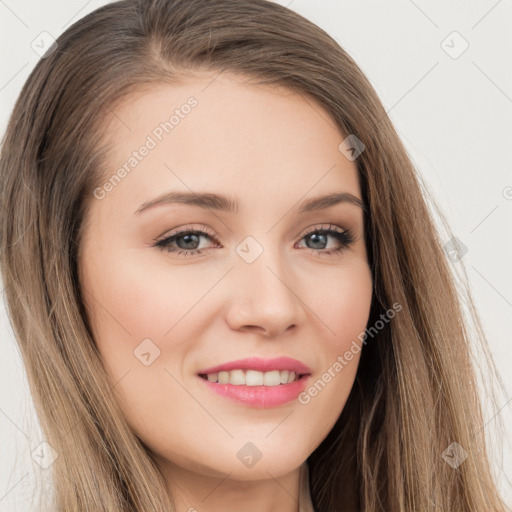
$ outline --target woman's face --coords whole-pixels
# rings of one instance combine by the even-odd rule
[[[310,208],[301,208],[317,197],[343,193],[361,199],[356,163],[338,149],[344,138],[322,106],[287,89],[244,85],[239,76],[226,74],[195,78],[180,86],[161,84],[131,98],[113,113],[108,133],[113,145],[109,174],[91,198],[79,264],[82,292],[95,338],[117,398],[131,427],[152,451],[167,475],[188,472],[216,479],[229,473],[234,480],[257,480],[284,475],[296,469],[324,439],[339,417],[353,384],[359,359],[359,334],[366,329],[372,294],[372,280],[364,244],[363,211],[357,202],[317,202]],[[309,368],[297,383],[271,385],[286,379],[287,362],[277,361],[276,367],[258,367],[251,361],[245,369],[274,371],[248,372],[237,362],[232,373],[216,375],[238,382],[246,376],[250,385],[215,383],[199,375],[203,370],[234,361],[255,357],[260,359],[291,358]],[[201,199],[152,202],[170,193],[209,195]],[[217,393],[215,389],[232,390],[237,398]],[[354,241],[346,246],[348,229]],[[351,361],[343,355],[349,350],[353,355]],[[236,202],[237,209],[226,208]]]

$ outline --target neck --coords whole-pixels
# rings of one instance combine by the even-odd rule
[[[269,477],[259,480],[240,480],[230,477],[231,473],[220,475],[205,473],[204,468],[200,468],[196,471],[191,471],[165,461],[159,464],[175,504],[177,512],[226,512],[242,510],[246,512],[272,512],[276,510],[283,512],[310,512],[307,501],[309,490],[307,479],[307,467],[303,464],[290,472],[279,477],[272,476],[271,472],[265,472]]]

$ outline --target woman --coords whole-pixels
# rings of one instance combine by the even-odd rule
[[[6,300],[47,444],[56,452],[51,461],[56,511],[236,510],[253,511],[504,511],[491,475],[481,428],[483,424],[468,336],[453,279],[414,169],[374,90],[352,59],[324,31],[292,11],[266,0],[128,0],[101,7],[69,28],[47,52],[27,80],[10,120],[1,157],[1,262]]]

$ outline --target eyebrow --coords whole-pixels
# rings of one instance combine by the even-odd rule
[[[206,209],[210,209],[219,211],[234,212],[239,212],[239,202],[235,199],[225,196],[212,193],[178,192],[168,192],[156,198],[143,203],[134,213],[138,215],[147,210],[156,206],[169,205],[176,203],[190,205]],[[366,211],[366,207],[362,200],[350,193],[346,192],[339,192],[313,198],[302,202],[299,206],[299,213],[304,213],[314,211],[322,210],[337,204],[343,203],[355,205]]]

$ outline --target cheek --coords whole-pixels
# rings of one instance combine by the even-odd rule
[[[101,261],[94,258],[94,251],[90,251],[91,258],[83,264],[81,276],[88,313],[95,340],[108,375],[125,415],[139,432],[144,432],[149,425],[166,424],[172,420],[171,411],[185,410],[190,403],[190,396],[176,382],[183,382],[186,369],[183,363],[187,361],[187,353],[194,350],[194,330],[202,327],[198,317],[201,307],[195,308],[215,281],[211,271],[207,275],[193,266],[171,269],[161,260],[156,262],[130,255],[127,251],[103,251]],[[185,431],[190,432],[193,425],[188,425]],[[182,417],[182,423],[188,420]]]
[[[343,409],[353,386],[362,350],[362,341],[369,317],[373,289],[371,271],[365,263],[351,266],[343,272],[337,272],[329,281],[329,288],[322,291],[317,289],[315,293],[310,293],[308,297],[315,306],[311,308],[318,317],[315,324],[323,333],[318,344],[318,351],[321,355],[322,364],[304,392],[299,397],[299,402],[308,412],[305,421],[314,421],[317,437],[323,439],[331,430]]]
[[[115,349],[117,359],[124,348],[132,350],[146,338],[152,339],[159,344],[165,344],[171,340],[170,332],[179,329],[182,319],[189,315],[194,306],[198,303],[211,286],[212,276],[202,276],[201,271],[193,271],[192,267],[179,269],[173,269],[159,261],[155,264],[149,258],[143,259],[121,252],[106,254],[101,263],[88,262],[84,267],[83,278],[86,292],[84,298],[90,312],[91,323],[95,328],[96,339],[107,355],[109,348]]]
[[[311,303],[317,305],[311,308],[318,317],[318,320],[325,326],[324,346],[326,354],[331,354],[340,350],[345,351],[354,339],[359,343],[358,336],[365,330],[369,316],[373,289],[371,272],[367,264],[362,263],[350,266],[340,272],[336,272],[328,279],[322,281],[323,288],[319,287],[315,292],[310,292]]]

